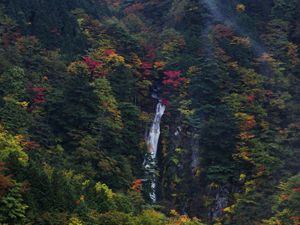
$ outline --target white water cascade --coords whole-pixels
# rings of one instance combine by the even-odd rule
[[[160,134],[160,122],[161,118],[164,113],[165,109],[165,106],[161,104],[162,100],[159,100],[159,102],[156,107],[156,114],[152,124],[151,127],[150,131],[147,137],[148,147],[150,151],[151,155],[151,158],[154,159],[156,158],[157,150],[158,143]],[[156,200],[156,196],[155,192],[152,194],[150,194],[151,199],[155,202]],[[145,161],[144,164],[145,164],[145,168],[150,170],[150,166],[148,162]],[[155,182],[152,182],[151,186],[154,191],[156,186]]]

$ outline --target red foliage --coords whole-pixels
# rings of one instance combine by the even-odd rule
[[[137,191],[139,191],[140,187],[142,186],[141,182],[144,180],[141,179],[137,179],[139,180],[133,181],[133,185],[134,184],[130,189]]]
[[[295,188],[291,190],[297,191],[300,191],[300,188]]]
[[[20,193],[24,193],[29,190],[31,190],[25,187],[30,184],[29,183],[28,181],[24,181],[22,185],[22,190],[21,188]],[[21,197],[22,199],[22,194]]]
[[[109,49],[105,51],[105,54],[108,55],[115,54],[117,52],[110,49]]]
[[[166,106],[170,106],[170,104],[169,104],[167,99],[163,97],[161,98],[162,102],[161,100],[160,104]]]
[[[33,83],[32,85],[29,81],[25,87],[27,88],[25,89],[29,91],[30,89],[31,91],[33,87]]]
[[[57,33],[55,34],[60,35],[60,33],[58,31],[56,26],[53,30],[50,31],[53,33]],[[48,26],[48,28],[51,28],[51,26]]]
[[[246,119],[246,120],[241,121],[241,125],[243,125],[243,127],[247,128],[251,128],[250,129],[256,125],[257,124],[252,121],[250,121]]]
[[[31,150],[35,148],[36,146],[40,146],[38,145],[36,145],[35,141],[28,141],[23,143],[24,147],[24,150]]]
[[[31,105],[31,106],[27,108],[27,112],[28,111],[32,112],[34,109],[35,105]]]
[[[144,48],[148,49],[147,50],[147,52],[144,58],[143,59],[142,63],[141,68],[145,70],[144,71],[143,74],[146,75],[150,75],[151,71],[150,69],[152,69],[153,61],[156,57],[155,52],[154,54],[154,49],[152,44],[146,45],[144,42]]]
[[[6,169],[4,166],[5,163],[0,162],[0,199],[4,193],[5,193],[7,189],[9,189],[14,186],[16,186],[10,181],[10,177],[13,175],[6,176],[1,172]]]
[[[250,96],[246,96],[245,98],[250,100],[252,103],[255,97],[252,95],[248,95]]]
[[[103,62],[94,61],[87,57],[81,57],[83,58],[82,62],[84,62],[87,66],[89,71],[93,73],[93,77],[95,77],[95,75],[102,77],[107,77],[107,74],[103,72],[99,72],[99,67],[103,67]],[[105,54],[110,55],[116,52],[111,50],[107,50],[106,49]]]
[[[291,220],[294,220],[299,221],[300,217],[290,217]]]
[[[20,29],[16,32],[9,31],[3,34],[1,38],[2,40],[2,47],[6,52],[11,45],[11,42],[16,42],[17,39],[21,38],[21,34]]]
[[[128,14],[135,13],[139,13],[143,14],[143,12],[144,8],[145,8],[143,4],[139,3],[135,4],[132,5],[132,6],[125,8],[125,12]]]
[[[164,81],[162,83],[166,85],[173,85],[174,87],[178,87],[181,83],[186,81],[186,78],[180,78],[180,71],[172,71],[168,72],[164,72],[164,73],[166,76],[167,77],[163,77]],[[173,86],[168,86],[171,87]]]
[[[119,1],[117,1],[113,3],[113,7],[114,5],[115,7],[119,6]]]
[[[90,72],[95,71],[97,65],[101,65],[100,64],[98,61],[94,61],[87,57],[82,57],[83,59],[82,61],[87,65],[88,69]]]
[[[267,91],[265,94],[266,95],[269,97],[271,97],[273,93],[272,91],[268,90]]]
[[[57,27],[55,27],[53,31],[52,29],[51,32],[57,32]]]
[[[264,171],[266,169],[263,167],[258,167],[257,170],[260,171]]]
[[[37,98],[34,99],[35,102],[39,103],[43,103],[45,100],[43,92],[44,91],[46,90],[43,88],[34,88],[31,90],[37,91]]]

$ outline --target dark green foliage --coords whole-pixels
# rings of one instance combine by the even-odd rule
[[[13,19],[16,19],[17,15],[16,16],[16,11],[13,3],[12,0],[10,0],[8,5],[6,9],[7,14]]]
[[[299,2],[295,0],[203,0],[199,1],[169,0],[158,1],[50,0],[6,0],[0,8],[0,145],[0,154],[5,154],[6,167],[5,176],[15,175],[10,179],[13,184],[0,197],[0,202],[14,207],[0,206],[0,223],[17,224],[152,224],[183,223],[172,209],[176,209],[178,213],[200,218],[209,224],[292,224],[299,219],[299,150],[300,138],[299,75],[300,69],[298,48],[300,29]],[[161,132],[156,159],[151,159],[145,135],[147,129],[152,122],[157,101],[150,96],[154,90],[166,108],[161,121]],[[161,214],[153,210],[144,211],[153,204],[150,193],[157,193],[158,204],[168,206],[160,211],[174,217],[168,220]],[[151,169],[146,169],[144,164],[145,158],[150,165]],[[21,195],[26,180],[28,190]],[[154,191],[151,185],[154,181],[157,185]],[[185,222],[192,225],[198,222]],[[0,186],[4,179],[0,177]]]
[[[111,36],[112,36],[114,42],[115,40],[117,44],[116,49],[118,54],[127,55],[131,52],[139,52],[139,49],[140,45],[135,38],[130,35],[128,31],[126,31],[124,27],[123,28],[117,20],[111,20],[107,22],[103,28],[104,29],[105,29],[107,34]]]

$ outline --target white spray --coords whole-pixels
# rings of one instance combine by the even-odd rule
[[[166,106],[162,105],[162,100],[159,100],[159,102],[156,107],[156,114],[152,124],[151,127],[150,131],[147,137],[148,147],[150,151],[151,155],[151,159],[156,159],[157,149],[160,133],[160,122],[161,118],[164,113],[165,109],[165,107]],[[150,194],[151,199],[155,202],[156,200],[156,196],[155,192],[152,193],[154,194]],[[155,190],[156,185],[155,182],[152,182],[151,187],[154,191]],[[147,169],[151,168],[150,167],[150,166],[145,160],[144,164],[146,164],[145,167]]]

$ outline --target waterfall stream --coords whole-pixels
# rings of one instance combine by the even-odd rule
[[[158,143],[160,134],[160,122],[161,118],[164,113],[165,109],[165,106],[162,105],[162,100],[159,100],[159,102],[156,107],[156,114],[152,123],[150,131],[147,137],[148,146],[151,154],[151,158],[154,159],[156,158],[157,150]],[[155,202],[156,200],[156,196],[155,192],[152,194],[150,194],[151,199]],[[144,162],[146,170],[150,168],[150,166],[148,162]],[[151,186],[154,191],[156,186],[155,182],[152,182]]]

